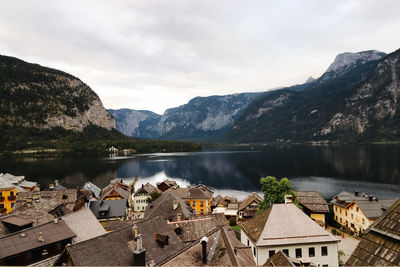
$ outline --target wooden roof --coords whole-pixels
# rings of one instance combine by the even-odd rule
[[[351,256],[346,263],[346,266],[400,266],[400,200],[398,200],[378,219],[375,222],[366,232],[363,236],[361,241],[353,252]]]
[[[314,191],[296,191],[297,198],[296,199],[300,205],[304,206],[306,208],[312,212],[323,213],[327,213],[329,212],[329,208],[327,204],[327,203],[318,192]]]
[[[76,236],[74,232],[70,229],[66,223],[62,221],[58,221],[57,223],[52,222],[44,224],[39,226],[26,229],[20,231],[15,233],[4,236],[0,238],[0,259],[5,259],[5,258],[20,254],[28,251],[64,240],[70,239]],[[38,239],[38,235],[41,231],[43,236],[44,241],[42,243]]]
[[[254,201],[256,201],[258,203],[262,201],[262,198],[258,195],[255,193],[253,193],[243,201],[240,203],[238,211],[239,209],[239,211],[243,210]]]
[[[240,224],[241,229],[243,230],[250,239],[252,239],[253,243],[256,243],[260,237],[264,229],[264,228],[269,216],[272,209],[272,206],[267,209],[261,213],[254,217]]]

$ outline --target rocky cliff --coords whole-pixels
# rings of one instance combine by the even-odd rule
[[[0,124],[9,127],[31,127],[45,129],[56,127],[61,127],[68,130],[82,131],[86,126],[93,125],[108,129],[115,129],[115,120],[103,106],[101,101],[97,95],[84,83],[77,78],[61,71],[26,62],[15,58],[0,55]]]
[[[285,88],[265,95],[250,104],[228,132],[222,137],[221,141],[241,143],[255,142],[298,141],[308,141],[335,140],[339,137],[335,134],[327,135],[335,129],[335,124],[346,124],[346,119],[340,116],[347,117],[341,111],[345,107],[341,104],[346,99],[350,100],[349,95],[373,73],[379,62],[386,54],[374,50],[355,53],[345,53],[338,55],[323,75],[316,80],[309,80],[306,84]],[[362,106],[353,102],[354,108],[356,110]],[[374,88],[378,85],[374,83],[369,85]],[[350,117],[348,121],[349,123],[355,119]],[[348,138],[344,134],[343,139]]]

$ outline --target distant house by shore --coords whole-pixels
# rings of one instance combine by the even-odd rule
[[[364,232],[369,226],[373,224],[375,220],[381,216],[398,198],[394,199],[383,199],[381,200],[371,195],[361,194],[358,192],[351,193],[344,191],[334,197],[331,201],[333,205],[334,219],[339,224],[353,232],[360,233]]]

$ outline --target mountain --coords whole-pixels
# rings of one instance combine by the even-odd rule
[[[372,74],[350,94],[342,101],[335,113],[316,135],[322,138],[347,138],[376,141],[389,140],[400,140],[400,134],[400,60],[400,49],[389,55],[379,62]]]
[[[199,145],[187,142],[171,141],[159,141],[136,139],[126,136],[116,130],[116,124],[114,119],[111,115],[103,106],[101,101],[94,91],[76,77],[61,71],[26,62],[16,58],[4,56],[0,56],[0,155],[19,153],[58,153],[95,154],[108,153],[107,149],[111,146],[121,149],[129,149],[139,153],[158,152],[189,151],[202,149]]]
[[[109,129],[115,128],[115,120],[103,106],[101,101],[97,95],[85,84],[77,78],[71,75],[61,71],[40,66],[40,65],[27,63],[14,57],[0,56],[0,124],[3,125],[25,127],[32,127],[46,129],[56,127],[61,127],[65,129],[81,131],[88,125],[93,125]]]
[[[162,116],[153,112],[144,110],[120,109],[116,110],[110,109],[108,110],[116,121],[116,128],[121,132],[128,136],[154,139],[158,138],[158,124]]]
[[[186,104],[166,110],[162,116],[149,111],[144,111],[124,109],[118,110],[109,110],[116,120],[118,130],[130,136],[169,140],[185,140],[206,142],[212,140],[218,137],[231,127],[235,121],[246,107],[256,98],[262,93],[242,93],[229,95],[202,97],[197,97],[192,99]]]
[[[221,141],[237,143],[287,141],[307,141],[320,140],[326,136],[321,135],[321,129],[328,127],[328,123],[342,107],[340,103],[352,93],[354,89],[369,77],[385,54],[377,51],[372,50],[355,53],[347,53],[339,54],[323,75],[314,81],[309,81],[304,84],[286,88],[261,96],[248,106],[229,131],[220,138]],[[329,138],[335,138],[331,134]]]

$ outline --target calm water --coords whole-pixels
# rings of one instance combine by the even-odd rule
[[[69,186],[82,186],[88,179],[101,187],[105,186],[109,180],[116,177],[130,179],[135,176],[139,177],[139,185],[148,181],[154,183],[167,178],[175,179],[182,185],[193,183],[202,183],[211,187],[218,193],[234,195],[240,199],[250,192],[260,192],[259,178],[264,176],[289,177],[295,189],[300,190],[318,190],[326,199],[343,190],[357,191],[375,194],[378,198],[400,196],[400,145],[336,146],[312,146],[294,145],[292,146],[271,146],[262,151],[210,151],[190,153],[149,154],[132,157],[67,159],[63,158],[43,159],[28,158],[20,159],[0,159],[0,172],[9,172],[16,175],[25,175],[27,179],[37,181],[45,188],[56,179]]]

